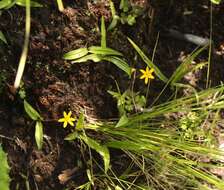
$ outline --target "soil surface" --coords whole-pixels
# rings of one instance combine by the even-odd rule
[[[107,26],[112,22],[109,1],[74,0],[76,1],[64,1],[65,9],[63,13],[59,12],[54,1],[45,1],[42,8],[32,8],[31,32],[28,59],[23,79],[23,88],[26,93],[26,98],[39,112],[44,119],[44,131],[45,135],[43,150],[37,150],[34,138],[34,123],[24,114],[23,103],[18,94],[13,94],[11,89],[14,81],[18,63],[23,45],[25,17],[25,9],[16,5],[8,10],[3,11],[0,17],[0,29],[6,36],[9,45],[0,44],[0,141],[7,152],[9,164],[11,168],[10,175],[12,180],[10,189],[25,189],[25,182],[29,180],[31,189],[54,190],[74,188],[88,181],[86,174],[87,160],[80,150],[79,144],[64,142],[64,137],[69,133],[69,129],[63,129],[57,121],[62,115],[63,111],[70,110],[78,117],[82,109],[90,118],[103,119],[110,119],[118,117],[116,102],[106,90],[116,90],[116,81],[122,91],[133,84],[123,72],[110,63],[105,62],[99,63],[90,62],[78,64],[73,64],[62,59],[63,53],[82,47],[94,45],[100,45],[100,20],[103,15]],[[127,36],[134,40],[151,59],[158,34],[159,38],[154,57],[154,62],[167,77],[171,76],[182,60],[197,48],[196,44],[182,40],[177,39],[169,34],[169,29],[174,29],[184,34],[187,33],[206,38],[210,37],[210,20],[211,10],[209,0],[199,2],[194,0],[184,1],[161,1],[133,0],[131,4],[141,6],[144,12],[138,17],[134,26],[119,23],[115,29],[107,33],[107,42],[108,46],[123,53],[128,63],[135,68],[145,68],[145,65],[128,42]],[[211,85],[216,85],[223,81],[224,39],[223,27],[224,23],[224,4],[212,7],[212,36],[213,44],[211,54]],[[198,90],[206,87],[206,69],[188,75],[183,79],[185,83],[191,85]],[[150,85],[148,104],[151,103],[165,85],[156,78]],[[140,91],[144,94],[146,89],[144,84],[136,73],[135,82],[135,91]],[[195,64],[200,62],[207,61],[208,51],[206,50],[195,60]],[[127,158],[120,152],[111,153],[117,155],[120,164]],[[169,92],[160,98],[164,102],[169,96]],[[114,1],[117,10],[119,13],[119,0]],[[123,171],[122,167],[117,166],[118,173]],[[78,166],[78,162],[83,162],[82,167]],[[63,179],[70,176],[69,180]]]

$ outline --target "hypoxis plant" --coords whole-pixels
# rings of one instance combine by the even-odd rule
[[[131,26],[135,24],[136,22],[136,18],[142,15],[143,13],[143,8],[141,7],[136,6],[132,6],[129,0],[121,0],[120,2],[119,9],[121,10],[121,14],[119,16],[117,13],[114,4],[112,0],[110,0],[110,7],[112,16],[112,20],[110,26],[109,24],[108,30],[111,30],[115,28],[120,21],[123,24],[127,24]]]
[[[107,47],[106,42],[106,32],[104,19],[102,16],[101,23],[101,46],[97,46],[85,47],[74,50],[64,54],[63,58],[66,60],[72,60],[71,63],[79,63],[86,62],[90,60],[94,62],[100,62],[107,61],[112,63],[122,70],[129,76],[131,75],[131,69],[127,62],[121,57],[123,57],[122,53]]]
[[[43,125],[42,123],[43,119],[37,111],[24,99],[24,108],[26,112],[30,118],[31,119],[35,122],[35,138],[36,144],[39,150],[42,148],[43,142]]]
[[[167,114],[173,114],[181,112],[193,112],[202,113],[206,116],[203,122],[214,123],[218,121],[211,115],[224,107],[224,93],[223,95],[224,86],[219,87],[209,89],[198,93],[198,98],[194,95],[176,99],[153,107],[145,112],[137,114],[127,117],[123,123],[118,126],[116,122],[101,122],[89,124],[85,126],[85,131],[92,130],[104,135],[105,139],[105,145],[109,148],[121,149],[133,160],[130,164],[127,171],[118,176],[114,176],[113,166],[107,176],[109,178],[114,179],[113,182],[119,184],[121,189],[180,189],[218,189],[222,190],[224,187],[224,182],[210,172],[215,168],[224,169],[223,164],[219,161],[224,157],[224,152],[213,146],[207,146],[203,143],[207,139],[197,139],[183,138],[181,132],[178,128],[178,121],[166,117]],[[211,162],[202,162],[205,157]]]
[[[74,121],[76,120],[73,116],[72,118],[72,113],[71,110],[68,114],[65,112],[63,113],[64,117],[59,119],[58,122],[60,122],[64,123],[63,125],[64,129],[68,124],[71,126],[71,133],[65,137],[65,140],[70,141],[78,140],[85,143],[88,147],[94,150],[99,153],[102,157],[104,162],[104,168],[105,172],[107,172],[110,166],[110,156],[108,148],[106,146],[102,145],[98,142],[86,134],[85,130],[85,126],[86,126],[84,114],[81,112],[79,117],[75,126],[74,125]]]

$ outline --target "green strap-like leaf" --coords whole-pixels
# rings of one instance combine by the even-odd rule
[[[106,33],[105,24],[104,17],[102,17],[101,20],[101,47],[106,48]]]
[[[220,4],[221,0],[210,0],[212,3],[216,4]]]
[[[71,141],[75,140],[78,136],[78,134],[75,130],[75,132],[73,132],[67,135],[64,139],[64,140]]]
[[[138,53],[142,59],[147,65],[149,67],[154,69],[155,73],[158,77],[159,78],[164,82],[166,83],[168,80],[165,75],[162,74],[162,73],[156,65],[149,59],[137,45],[129,38],[128,39],[130,43],[131,43],[134,48]]]
[[[96,54],[89,54],[91,55],[87,55],[79,59],[77,59],[71,62],[73,63],[77,63],[86,62],[90,60],[95,62],[99,62],[103,60],[102,59],[103,56]]]
[[[10,168],[7,161],[7,155],[3,150],[1,144],[0,146],[0,189],[3,190],[9,190],[9,186],[10,182],[9,172]]]
[[[16,0],[15,3],[20,6],[26,7],[26,0]],[[33,7],[43,7],[43,5],[39,3],[34,1],[30,1],[30,6]]]
[[[12,2],[12,0],[1,0],[0,3],[0,9],[2,9],[8,7]]]
[[[78,59],[88,54],[88,49],[86,48],[80,48],[75,50],[74,50],[64,54],[63,57],[63,59],[67,60],[71,60]]]
[[[78,130],[78,131],[83,129],[84,127],[84,115],[82,111],[77,122],[76,126],[76,130]]]
[[[204,46],[206,47],[203,47],[193,52],[190,56],[185,59],[172,75],[170,79],[168,80],[170,80],[170,84],[173,85],[181,80],[184,75],[198,67],[197,65],[193,66],[191,66],[193,60],[208,46]]]
[[[103,57],[102,59],[110,62],[114,64],[119,68],[128,74],[129,78],[131,75],[131,67],[128,65],[129,64],[120,58],[115,56],[105,56],[107,57]]]
[[[93,149],[97,152],[103,157],[104,163],[105,172],[107,172],[109,168],[110,162],[110,156],[109,151],[107,147],[99,144],[99,143],[92,139],[86,136],[82,135],[80,135],[80,137],[89,147]]]
[[[42,120],[42,118],[38,112],[25,100],[24,101],[24,108],[26,112],[32,120],[37,121],[38,120]]]
[[[115,128],[120,127],[127,124],[129,120],[128,119],[128,118],[125,114],[123,115],[122,116],[116,125]]]
[[[98,46],[92,46],[88,48],[89,53],[104,55],[113,55],[122,56],[123,54],[117,51],[110,48],[106,48]]]
[[[43,141],[43,126],[41,121],[37,121],[35,127],[35,138],[37,146],[39,150],[42,149]]]
[[[1,30],[0,33],[0,40],[4,42],[6,45],[7,43],[7,41],[3,33],[2,32]]]

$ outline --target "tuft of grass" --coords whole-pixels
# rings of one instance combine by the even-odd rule
[[[86,131],[92,130],[104,136],[106,147],[122,150],[132,159],[132,164],[128,170],[124,173],[114,177],[113,172],[113,167],[107,175],[115,184],[119,184],[124,189],[209,189],[214,188],[222,190],[224,187],[224,182],[210,172],[210,168],[224,168],[223,164],[218,161],[224,156],[224,152],[216,148],[207,146],[202,143],[204,139],[187,139],[183,137],[176,121],[169,120],[166,116],[168,114],[192,111],[205,114],[208,119],[204,122],[213,123],[212,113],[224,107],[224,93],[223,95],[224,86],[220,86],[215,88],[211,88],[198,93],[198,98],[193,95],[176,99],[153,107],[142,113],[139,113],[129,117],[123,125],[116,127],[117,122],[95,122],[88,124],[85,128]],[[208,163],[204,163],[202,158],[207,158],[212,161]]]

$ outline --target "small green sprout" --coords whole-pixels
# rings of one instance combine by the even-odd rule
[[[72,113],[70,110],[68,114],[64,111],[63,114],[64,117],[59,119],[58,122],[62,122],[63,123],[63,127],[66,128],[68,124],[72,126],[74,126],[74,123],[73,123],[76,119],[72,117],[71,118]]]

